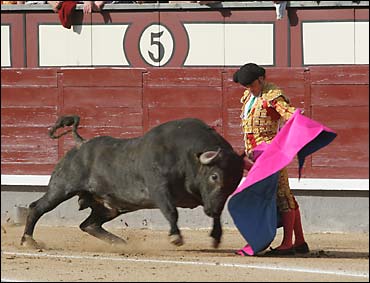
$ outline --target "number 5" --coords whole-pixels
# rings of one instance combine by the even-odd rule
[[[157,45],[158,47],[158,58],[155,58],[154,54],[150,51],[148,51],[149,55],[149,56],[153,62],[159,63],[163,58],[164,56],[164,48],[160,41],[159,42],[159,38],[163,35],[164,31],[162,31],[158,33],[151,33],[151,45]]]

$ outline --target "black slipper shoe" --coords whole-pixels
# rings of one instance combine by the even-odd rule
[[[293,247],[289,249],[276,249],[270,248],[270,251],[267,252],[263,255],[268,256],[274,256],[289,255],[293,255],[295,254],[295,250]]]
[[[303,254],[309,253],[309,251],[310,251],[307,243],[305,241],[304,243],[298,246],[294,247],[294,248],[296,252],[296,253]]]

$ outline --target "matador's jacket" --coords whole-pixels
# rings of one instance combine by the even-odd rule
[[[271,83],[265,83],[265,84],[259,97],[254,98],[252,94],[247,89],[240,101],[243,104],[241,117],[242,121],[242,127],[244,135],[245,147],[246,154],[250,155],[256,146],[263,142],[270,143],[284,123],[292,116],[296,109],[289,104],[289,100],[278,87]],[[295,209],[298,205],[290,189],[288,179],[287,168],[285,168],[280,171],[277,196],[277,205],[281,213],[291,209]]]

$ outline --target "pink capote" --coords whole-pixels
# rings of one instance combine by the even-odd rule
[[[334,131],[327,127],[301,114],[298,108],[275,137],[270,144],[262,143],[254,149],[254,154],[259,156],[249,172],[247,177],[238,187],[233,194],[234,195],[255,183],[263,179],[287,166],[304,146],[317,137],[321,133],[325,131],[336,135]]]
[[[332,142],[336,135],[334,131],[311,119],[302,115],[298,108],[270,144],[263,143],[257,146],[254,150],[255,162],[244,181],[239,185],[232,195],[228,203],[228,209],[235,224],[245,239],[252,248],[255,254],[265,249],[273,240],[276,234],[276,230],[278,223],[278,213],[276,203],[276,194],[278,181],[279,171],[285,167],[298,155],[299,167],[299,177],[304,163],[305,157],[309,155]]]

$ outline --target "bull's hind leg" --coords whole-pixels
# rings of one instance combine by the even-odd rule
[[[82,223],[80,225],[80,229],[85,232],[110,244],[117,245],[127,243],[123,239],[105,230],[102,226],[105,222],[109,221],[117,217],[120,213],[115,209],[110,209],[99,203],[95,203],[91,207],[92,209],[91,213],[87,219]]]
[[[39,246],[33,238],[34,229],[37,222],[41,216],[57,207],[59,204],[72,197],[74,195],[66,195],[63,190],[59,190],[55,191],[50,189],[46,194],[36,201],[32,202],[29,206],[28,211],[28,215],[26,221],[24,233],[21,239],[21,245],[25,246],[29,246],[35,248],[39,248]]]

